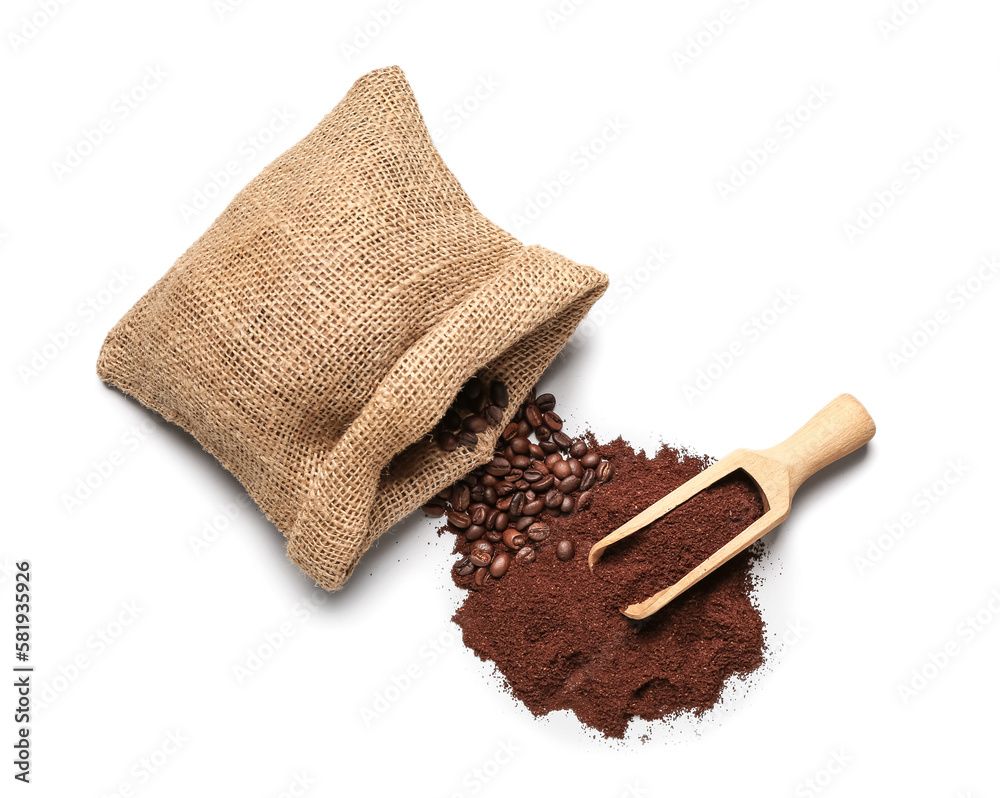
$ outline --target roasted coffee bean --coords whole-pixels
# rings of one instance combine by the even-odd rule
[[[551,474],[547,474],[534,484],[534,489],[538,492],[544,493],[551,488],[555,481],[555,477]]]
[[[468,485],[463,482],[459,482],[452,487],[451,502],[453,509],[462,512],[467,510],[471,501],[471,491]]]
[[[492,460],[485,466],[478,467],[423,506],[432,515],[447,514],[451,529],[462,531],[470,546],[504,546],[476,556],[483,562],[495,561],[502,553],[508,561],[498,569],[502,577],[514,556],[531,562],[538,556],[531,544],[549,538],[549,526],[537,520],[562,517],[590,506],[592,498],[591,488],[604,477],[606,482],[613,474],[613,468],[582,440],[573,440],[562,430],[563,420],[554,410],[555,400],[551,393],[536,400],[533,392],[502,431]],[[459,430],[455,444],[473,447],[479,444],[479,435],[502,419],[502,405],[494,399],[492,385],[471,380],[434,432],[435,438],[448,431],[446,423]],[[470,559],[463,568],[464,576],[474,572],[478,584],[489,580],[489,566],[476,567]]]
[[[448,521],[454,528],[465,530],[472,524],[471,518],[467,513],[454,510],[447,510],[447,517]]]
[[[493,544],[485,540],[478,540],[469,547],[469,554],[477,550],[482,551],[491,557],[493,556]]]
[[[529,502],[526,502],[522,509],[522,514],[526,516],[535,516],[542,512],[545,508],[545,501],[541,498],[537,498]]]
[[[547,524],[539,523],[535,523],[527,529],[527,534],[530,539],[536,542],[540,542],[545,540],[551,535],[551,529]]]
[[[503,419],[504,411],[495,405],[489,405],[484,411],[484,416],[489,426],[494,427],[500,424]]]
[[[574,557],[575,551],[575,544],[570,540],[560,540],[556,547],[556,555],[559,560],[564,561],[569,561]]]
[[[519,549],[526,544],[526,538],[524,534],[514,528],[508,528],[503,534],[502,538],[504,545],[513,550]]]
[[[511,457],[505,457],[511,465],[512,470],[519,469],[523,471],[523,469],[530,466],[530,460],[527,456],[521,455],[511,452]],[[516,460],[521,465],[514,464]]]
[[[490,575],[494,578],[498,579],[503,577],[508,570],[511,560],[510,555],[505,552],[499,552],[494,558],[489,567]]]
[[[493,550],[492,545],[485,541],[477,541],[470,547],[470,551],[478,549],[484,551],[489,554],[492,554]]]
[[[525,503],[523,494],[519,492],[512,495],[509,503],[508,512],[511,517],[518,517],[522,514],[522,509]]]
[[[562,493],[567,494],[571,493],[579,488],[581,481],[580,477],[574,475],[570,475],[563,479],[558,484],[558,488]]]
[[[497,456],[492,459],[492,461],[485,466],[486,472],[496,477],[502,477],[509,473],[511,467],[509,461],[502,457]]]
[[[539,427],[543,424],[543,414],[535,404],[530,404],[525,407],[525,419],[532,427],[537,429]]]
[[[565,450],[570,448],[572,444],[572,439],[562,431],[557,431],[552,433],[552,441],[556,443],[561,449]]]
[[[543,422],[551,431],[556,432],[561,431],[563,426],[563,421],[561,417],[553,411],[550,411],[543,414]]]
[[[556,404],[556,400],[553,394],[547,393],[536,398],[536,404],[543,413],[552,411]]]
[[[571,475],[572,471],[569,462],[561,459],[550,465],[550,472],[557,478],[561,480]]]
[[[452,406],[461,416],[469,413],[474,412],[473,401],[463,390],[454,399]]]
[[[603,461],[596,467],[596,475],[598,480],[602,483],[608,482],[612,479],[614,472],[614,468],[610,461]]]
[[[490,394],[493,404],[501,408],[507,408],[509,404],[509,395],[507,387],[502,381],[496,380],[490,384]]]
[[[484,525],[472,524],[465,531],[465,539],[471,542],[475,541],[483,537],[487,531]]]
[[[522,508],[521,513],[517,518],[511,518],[509,529],[514,529],[519,532],[523,532],[537,520],[537,519],[529,515],[525,515]],[[529,502],[525,502],[525,506],[527,506]]]
[[[466,556],[455,563],[454,568],[455,571],[458,576],[470,576],[475,570],[476,566],[471,561],[470,557]]]
[[[445,511],[445,507],[440,504],[433,504],[430,503],[423,505],[422,509],[427,516],[434,517],[441,517]]]
[[[530,441],[524,437],[518,437],[513,439],[510,443],[511,448],[515,454],[522,455],[527,454],[530,448]]]
[[[458,429],[461,423],[461,417],[454,408],[449,408],[442,417],[441,423],[444,428],[448,430],[454,431]]]
[[[474,376],[468,380],[461,390],[462,394],[470,399],[474,399],[480,396],[484,392],[485,386],[483,381],[478,376]]]
[[[459,438],[455,435],[440,427],[435,433],[436,442],[443,451],[450,452],[454,451],[458,448],[459,442]]]
[[[522,515],[515,523],[514,528],[519,532],[523,532],[535,522],[535,518],[530,515]]]

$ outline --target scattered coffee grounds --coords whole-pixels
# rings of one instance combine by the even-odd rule
[[[729,678],[747,676],[763,663],[763,622],[752,598],[752,550],[739,555],[650,618],[636,624],[619,613],[620,609],[672,583],[763,513],[762,502],[752,481],[741,473],[711,487],[627,541],[609,548],[591,574],[586,557],[592,544],[706,467],[711,460],[686,454],[664,445],[652,460],[620,439],[601,445],[589,439],[588,451],[614,468],[615,480],[594,487],[588,509],[549,520],[550,534],[531,551],[535,561],[529,567],[517,556],[504,562],[505,579],[495,585],[462,567],[452,572],[456,583],[470,591],[454,618],[463,631],[465,644],[481,658],[495,663],[510,689],[536,716],[568,708],[584,723],[611,738],[623,738],[633,715],[650,721],[689,711],[700,714],[716,705]]]
[[[495,457],[428,501],[422,508],[429,516],[447,518],[445,529],[457,534],[456,551],[464,555],[454,566],[455,577],[480,587],[505,576],[514,557],[524,565],[536,561],[536,548],[551,536],[550,520],[587,509],[594,487],[612,479],[615,469],[583,440],[575,440],[563,431],[563,419],[555,413],[556,399],[552,394],[537,395],[533,389],[497,441]],[[489,409],[507,404],[507,392],[503,384],[495,381],[488,385],[477,377],[467,383],[439,426],[435,436],[442,447],[458,447],[463,435],[472,435],[474,446],[476,433],[486,428]],[[555,554],[565,561],[574,558],[573,541],[561,541]],[[460,429],[457,436],[450,430]]]

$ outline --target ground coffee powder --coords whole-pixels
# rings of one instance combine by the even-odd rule
[[[649,619],[635,624],[620,614],[619,609],[668,586],[763,514],[762,502],[752,481],[742,473],[718,483],[627,541],[609,548],[591,574],[586,557],[593,543],[709,465],[712,461],[663,446],[652,459],[620,439],[604,444],[587,442],[614,465],[615,480],[595,488],[589,509],[552,520],[552,536],[539,547],[534,564],[514,562],[502,581],[478,585],[454,573],[455,582],[470,591],[454,619],[463,630],[464,642],[482,659],[494,662],[513,694],[538,716],[560,709],[571,709],[581,721],[609,737],[622,738],[633,715],[652,721],[688,710],[700,714],[716,705],[729,678],[748,675],[762,665],[764,646],[763,622],[753,599],[752,550],[738,556]],[[568,559],[556,556],[559,545],[576,553]]]

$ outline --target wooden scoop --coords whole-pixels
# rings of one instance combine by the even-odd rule
[[[804,481],[826,466],[860,448],[875,436],[875,424],[866,409],[850,394],[842,394],[833,400],[788,439],[774,447],[762,450],[737,449],[646,509],[597,543],[590,550],[588,561],[591,570],[608,547],[650,524],[720,479],[738,470],[743,470],[757,483],[764,504],[765,514],[678,581],[647,599],[621,611],[631,619],[642,619],[651,615],[784,521],[788,515],[792,498]]]

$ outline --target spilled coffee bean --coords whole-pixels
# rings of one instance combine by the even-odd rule
[[[570,540],[561,540],[556,547],[556,555],[559,560],[564,561],[569,561],[574,557],[575,551],[574,543]]]
[[[489,565],[492,560],[492,545],[487,548],[473,548],[470,553],[469,558],[472,564],[477,567],[484,567]]]
[[[499,552],[493,559],[489,566],[490,575],[494,578],[498,579],[502,577],[507,571],[511,562],[511,558],[509,554],[505,552]]]
[[[550,528],[548,525],[541,523],[536,523],[528,528],[528,537],[535,542],[541,542],[547,539],[550,534]]]
[[[500,434],[492,459],[437,495],[423,506],[431,517],[446,516],[448,529],[457,534],[456,549],[464,555],[454,573],[480,587],[489,579],[501,579],[516,561],[527,565],[549,550],[559,559],[568,559],[564,540],[554,547],[550,541],[551,529],[547,521],[574,514],[588,507],[595,487],[611,478],[614,469],[586,441],[572,438],[564,431],[565,420],[555,412],[556,400],[550,392],[536,397],[533,390]],[[510,403],[506,385],[496,380],[488,384],[476,377],[464,387],[434,434],[439,443],[448,434],[456,438],[456,445],[475,446],[480,435]]]
[[[502,381],[494,380],[488,384],[478,376],[469,380],[456,397],[453,404],[445,413],[433,433],[433,437],[439,447],[446,452],[454,452],[460,445],[468,449],[474,448],[478,443],[478,436],[501,423],[509,401],[508,389]]]

